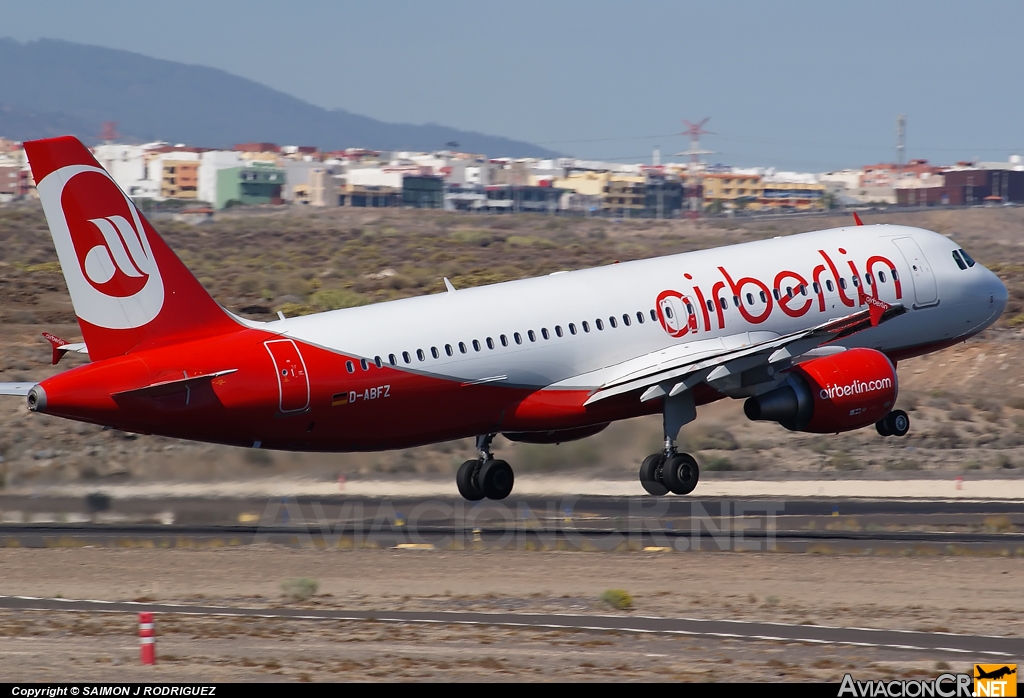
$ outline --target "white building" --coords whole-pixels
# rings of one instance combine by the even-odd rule
[[[131,198],[158,198],[160,194],[160,177],[152,178],[148,170],[149,151],[168,144],[161,142],[156,142],[141,145],[107,144],[96,146],[92,151],[97,160],[107,171],[122,190]]]
[[[245,163],[237,151],[207,151],[200,155],[198,190],[198,200],[212,203],[217,201],[217,174],[218,170],[240,167]]]

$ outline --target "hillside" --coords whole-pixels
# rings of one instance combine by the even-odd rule
[[[217,69],[156,59],[130,52],[48,39],[22,43],[5,37],[0,42],[0,121],[0,135],[20,141],[58,133],[72,133],[87,142],[94,142],[104,121],[117,121],[120,133],[137,141],[165,140],[209,147],[228,147],[237,142],[258,141],[319,146],[324,149],[359,147],[381,150],[438,150],[451,141],[459,142],[461,150],[516,157],[555,155],[550,151],[524,142],[431,124],[421,125],[388,123],[342,110],[326,110],[258,83]]]

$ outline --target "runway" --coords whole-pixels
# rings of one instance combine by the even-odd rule
[[[108,613],[136,613],[144,611],[160,614],[201,615],[228,617],[269,618],[316,621],[358,621],[384,623],[438,624],[526,627],[545,629],[571,629],[598,632],[654,633],[763,641],[868,647],[940,653],[982,655],[997,657],[1016,657],[1024,655],[1024,638],[815,625],[618,615],[592,615],[434,611],[329,610],[298,608],[252,608],[32,597],[28,596],[0,596],[0,607],[9,610]]]

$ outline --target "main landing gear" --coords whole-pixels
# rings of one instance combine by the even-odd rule
[[[692,455],[676,452],[676,439],[681,426],[695,419],[696,411],[692,395],[688,391],[676,396],[665,396],[664,401],[664,422],[665,444],[662,452],[651,455],[644,459],[639,472],[640,483],[650,495],[661,496],[671,492],[678,495],[685,495],[694,491],[699,479],[699,467]]]
[[[894,410],[881,420],[876,423],[876,429],[879,434],[883,436],[903,436],[907,434],[909,430],[910,424],[909,416],[902,410]]]
[[[458,470],[456,480],[460,494],[469,501],[478,501],[484,498],[501,501],[511,493],[514,483],[514,472],[506,461],[494,459],[490,449],[491,443],[496,434],[477,436],[477,449],[480,455],[477,459],[465,461]]]

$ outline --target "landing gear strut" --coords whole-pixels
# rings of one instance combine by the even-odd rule
[[[501,501],[511,493],[514,483],[514,473],[507,461],[494,459],[490,450],[490,446],[495,434],[477,436],[477,448],[479,455],[477,459],[465,461],[458,470],[456,480],[460,494],[469,501],[478,501],[484,498]]]
[[[665,443],[663,451],[649,456],[641,464],[639,475],[640,483],[649,494],[656,496],[662,496],[670,492],[680,495],[689,494],[694,490],[699,479],[699,467],[694,458],[688,454],[676,452],[676,438],[682,425],[695,419],[696,413],[692,395],[689,391],[677,396],[666,396],[664,403],[664,421]]]
[[[894,410],[881,420],[876,423],[876,429],[879,434],[883,436],[903,436],[907,434],[909,430],[910,424],[909,416],[902,410]]]

